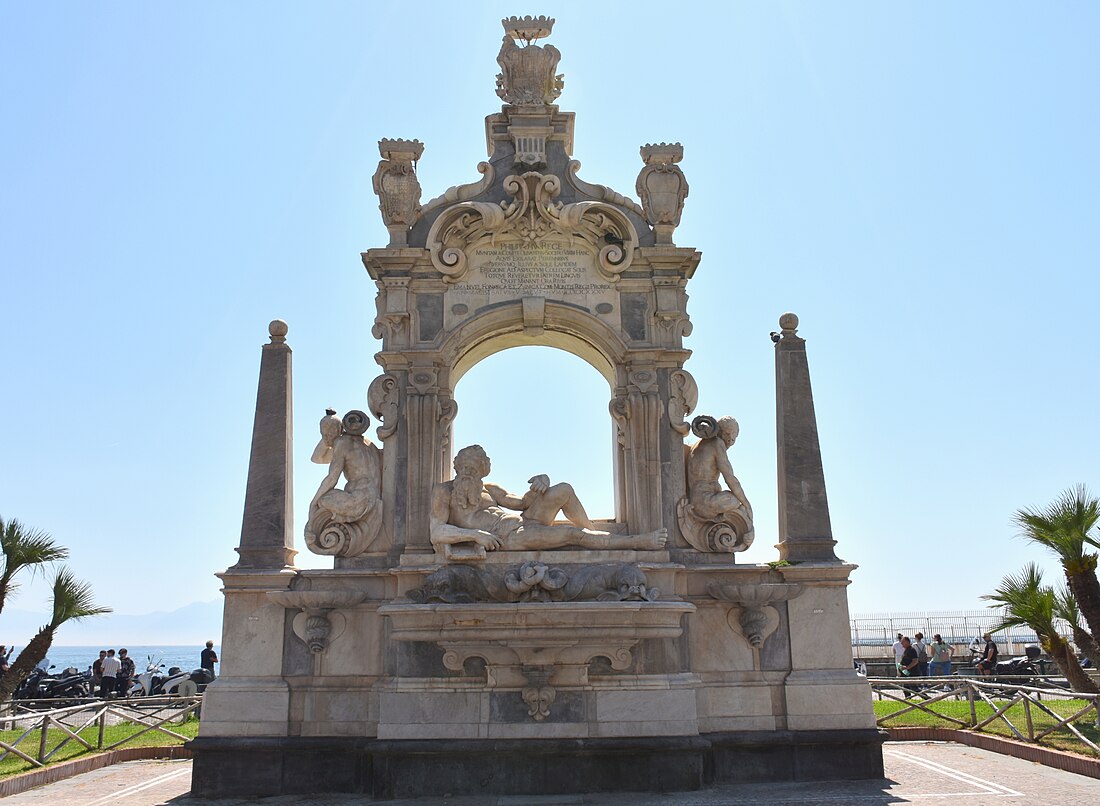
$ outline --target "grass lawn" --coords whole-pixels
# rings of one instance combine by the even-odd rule
[[[59,730],[49,729],[47,733],[47,752],[68,739],[67,744],[48,759],[47,765],[100,751],[88,749]],[[182,744],[179,740],[159,731],[151,730],[126,743],[123,747],[153,746],[161,747]],[[145,727],[134,723],[122,723],[106,727],[104,734],[104,747],[136,734]],[[0,778],[37,768],[9,751],[0,762]],[[188,738],[194,738],[198,733],[199,720],[192,715],[185,723],[166,723],[165,728]],[[20,750],[35,759],[38,755],[41,730],[35,729],[15,746]],[[95,747],[98,740],[98,725],[94,724],[78,732],[80,736]],[[0,731],[0,741],[10,744],[22,735],[22,730],[16,731]]]
[[[922,710],[913,710],[881,723],[881,727],[925,727],[958,728],[964,727],[943,717],[952,717],[967,723],[971,720],[968,701],[949,699],[926,706],[932,713]],[[1056,724],[1060,719],[1078,712],[1087,705],[1087,701],[1076,699],[1043,699],[1043,705],[1058,715],[1058,720],[1032,704],[1031,715],[1034,732],[1038,734]],[[1067,728],[1063,727],[1044,737],[1040,743],[1044,746],[1096,757],[1100,755],[1077,737]],[[1074,722],[1074,727],[1092,742],[1100,745],[1100,730],[1096,729],[1096,710],[1090,710]],[[925,704],[922,699],[912,699],[906,704],[891,700],[874,700],[875,715],[878,720],[903,710],[910,704]],[[1028,736],[1027,719],[1024,704],[1018,703],[1007,710],[1004,715],[1021,734]],[[1002,718],[998,718],[981,729],[981,732],[1013,738],[1017,738]],[[995,712],[985,701],[975,702],[975,712],[979,723]]]

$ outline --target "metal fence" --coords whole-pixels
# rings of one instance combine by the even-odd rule
[[[17,756],[34,768],[41,768],[64,747],[74,741],[90,751],[105,751],[119,748],[152,731],[156,731],[185,742],[190,738],[173,731],[165,725],[184,721],[201,707],[202,695],[187,697],[146,697],[139,700],[91,701],[46,711],[29,711],[0,717],[0,729],[22,732],[10,742],[0,741],[0,762],[10,755]],[[142,726],[140,730],[118,741],[105,744],[106,727],[124,722]],[[81,733],[95,725],[98,739],[90,740]],[[51,737],[61,740],[51,747]]]
[[[1001,612],[995,609],[963,611],[925,611],[854,615],[850,621],[853,656],[864,659],[882,658],[893,660],[892,646],[898,633],[911,637],[917,632],[922,632],[927,643],[934,634],[940,634],[946,642],[953,646],[957,657],[966,655],[966,647],[1001,620]],[[1002,655],[1022,654],[1025,645],[1037,643],[1037,636],[1028,628],[1016,628],[997,632],[994,636]],[[1058,624],[1061,633],[1068,638],[1073,637],[1067,624]]]

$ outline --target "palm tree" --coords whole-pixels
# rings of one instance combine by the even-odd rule
[[[1071,592],[1063,586],[1056,592],[1055,607],[1055,613],[1058,618],[1068,623],[1073,635],[1073,642],[1082,653],[1092,662],[1093,668],[1100,668],[1100,646],[1089,632],[1081,626],[1081,616],[1076,600]]]
[[[1041,545],[1053,552],[1061,562],[1069,588],[1093,637],[1100,636],[1100,582],[1097,577],[1097,553],[1088,551],[1089,547],[1100,548],[1100,542],[1093,531],[1100,518],[1100,500],[1090,495],[1082,484],[1062,493],[1059,499],[1042,510],[1034,509],[1018,510],[1014,518],[1024,537]]]
[[[989,632],[996,632],[1009,627],[1028,626],[1035,632],[1043,649],[1055,662],[1067,679],[1073,690],[1081,692],[1100,693],[1099,689],[1080,665],[1067,640],[1058,633],[1055,624],[1055,594],[1053,588],[1042,585],[1042,573],[1034,563],[1028,563],[1020,574],[1005,576],[994,593],[981,597],[996,603],[989,607],[1002,607],[1001,620]]]
[[[18,585],[13,579],[21,570],[28,569],[33,573],[47,564],[65,559],[68,555],[68,550],[64,547],[57,545],[49,535],[43,531],[29,528],[17,520],[11,519],[6,521],[0,516],[0,546],[3,556],[3,569],[0,573],[0,611],[2,611],[7,597],[17,589]]]
[[[111,612],[110,608],[96,605],[90,583],[77,580],[70,569],[62,567],[56,571],[52,583],[52,615],[50,620],[22,651],[7,673],[0,677],[0,702],[7,701],[22,682],[46,655],[52,644],[57,629],[64,623]]]

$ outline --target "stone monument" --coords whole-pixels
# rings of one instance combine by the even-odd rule
[[[303,535],[308,550],[334,557],[330,570],[299,570],[292,566],[290,357],[285,323],[273,322],[262,362],[239,563],[223,572],[225,607],[221,677],[208,688],[194,754],[193,792],[202,795],[359,792],[373,798],[458,794],[542,794],[623,790],[686,791],[717,782],[882,777],[881,743],[866,684],[851,667],[846,589],[853,566],[835,557],[805,348],[794,314],[784,314],[775,340],[780,519],[776,562],[758,565],[734,561],[754,541],[753,510],[728,456],[740,429],[733,417],[695,416],[699,388],[685,366],[691,324],[685,291],[702,255],[673,241],[688,193],[680,144],[642,145],[637,203],[610,188],[582,180],[573,153],[574,116],[554,104],[564,87],[556,47],[535,44],[552,33],[552,18],[506,18],[497,91],[505,105],[484,120],[489,161],[477,165],[481,178],[423,203],[415,168],[426,147],[418,141],[383,139],[373,182],[390,243],[361,255],[376,292],[379,375],[366,386],[367,412],[326,410],[313,460],[329,468],[310,504]],[[615,518],[593,522],[572,485],[540,474],[533,455],[528,489],[513,493],[491,482],[491,461],[480,445],[454,446],[455,384],[482,358],[518,345],[547,345],[571,352],[594,366],[607,381],[614,442]],[[371,414],[377,421],[377,445],[367,436]]]

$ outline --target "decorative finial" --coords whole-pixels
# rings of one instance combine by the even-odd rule
[[[280,319],[275,319],[270,322],[268,327],[271,343],[276,344],[280,344],[285,343],[288,330],[288,326],[286,322]]]
[[[379,151],[382,158],[372,180],[373,189],[380,199],[379,207],[384,222],[390,234],[390,247],[398,247],[407,245],[408,230],[418,218],[421,210],[420,200],[421,190],[416,174],[416,163],[423,154],[424,144],[418,140],[392,139],[384,138],[378,142]]]
[[[799,322],[798,316],[790,311],[782,315],[779,320],[779,324],[782,330],[782,335],[794,335],[797,330]]]
[[[675,164],[683,158],[683,146],[679,143],[659,143],[640,146],[640,154],[645,164],[638,177],[636,185],[648,223],[653,226],[657,245],[673,245],[672,235],[680,220],[685,200],[689,191],[688,183],[681,169]]]
[[[673,164],[681,161],[684,153],[682,143],[663,143],[647,144],[640,147],[640,153],[645,165],[656,164]]]
[[[506,33],[510,38],[524,40],[528,45],[535,40],[548,37],[551,33],[556,19],[543,16],[535,17],[529,15],[522,17],[512,16],[502,20],[502,24]]]
[[[554,73],[562,54],[552,45],[538,46],[530,43],[550,35],[555,21],[545,16],[533,17],[529,15],[524,17],[511,17],[501,20],[505,33],[497,61],[502,71],[497,77],[497,95],[507,104],[519,106],[542,106],[553,103],[559,96],[564,85],[563,75]],[[524,41],[524,47],[517,46],[514,40]]]

